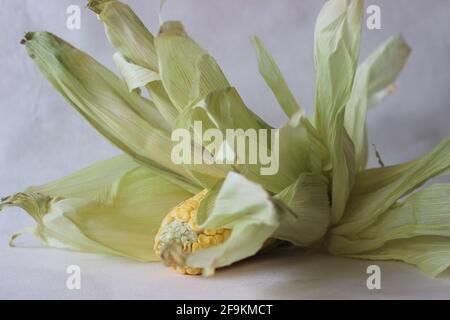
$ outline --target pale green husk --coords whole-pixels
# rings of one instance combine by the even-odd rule
[[[165,215],[176,205],[207,187],[209,191],[198,209],[197,222],[203,228],[230,228],[232,234],[224,243],[181,257],[187,266],[204,268],[206,274],[257,253],[269,238],[280,239],[294,245],[354,258],[384,260],[401,260],[415,265],[433,277],[450,266],[450,188],[448,184],[435,185],[415,191],[430,179],[450,172],[450,137],[428,154],[403,164],[368,169],[367,112],[395,89],[395,83],[411,50],[399,34],[387,40],[358,67],[364,2],[360,0],[328,0],[321,11],[315,26],[314,55],[317,72],[315,115],[309,119],[300,107],[274,59],[258,37],[254,39],[258,69],[288,118],[285,125],[275,129],[280,141],[269,139],[268,152],[279,150],[279,171],[273,175],[261,175],[262,164],[225,164],[175,165],[170,158],[172,147],[170,135],[174,128],[187,128],[196,136],[194,121],[201,121],[204,128],[214,128],[224,133],[228,129],[274,129],[248,108],[236,89],[227,79],[214,58],[188,36],[180,21],[163,22],[156,37],[152,35],[129,6],[116,0],[90,0],[88,6],[105,26],[107,38],[117,51],[113,57],[123,80],[90,57],[52,34],[44,32],[28,33],[23,41],[30,56],[43,74],[66,100],[106,138],[126,154],[97,164],[60,180],[27,190],[2,200],[0,210],[12,206],[23,207],[36,221],[37,227],[29,230],[49,245],[83,251],[124,256],[144,261],[158,260],[152,250],[154,237]],[[205,150],[211,157],[218,156],[210,145],[200,145],[193,141],[194,148]],[[148,91],[150,99],[141,97],[141,88]]]
[[[54,181],[38,187],[31,187],[25,191],[7,198],[0,206],[0,210],[10,206],[18,206],[27,211],[34,218],[37,226],[31,232],[50,246],[97,253],[125,256],[142,261],[155,261],[160,259],[152,251],[154,238],[162,220],[170,209],[181,201],[193,195],[181,187],[159,176],[149,169],[142,167],[127,156],[119,156],[109,160],[103,161],[60,180]]]

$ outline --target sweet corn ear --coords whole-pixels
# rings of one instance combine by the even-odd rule
[[[191,198],[183,202],[171,210],[164,219],[156,236],[154,249],[157,254],[161,256],[162,260],[176,271],[183,274],[197,275],[202,273],[202,269],[189,267],[184,264],[185,259],[190,253],[223,243],[231,234],[231,229],[203,229],[198,226],[196,222],[197,211],[201,202],[209,191],[205,189]]]

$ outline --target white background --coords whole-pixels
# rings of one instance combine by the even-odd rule
[[[289,251],[249,260],[219,273],[213,280],[179,276],[158,264],[143,265],[121,259],[47,249],[30,240],[19,242],[28,248],[10,249],[7,244],[9,236],[19,229],[34,223],[25,214],[13,209],[0,216],[0,298],[317,298],[415,298],[450,297],[449,277],[444,274],[439,280],[429,279],[412,267],[399,263],[382,263],[382,290],[374,293],[366,288],[366,267],[371,263],[321,256],[307,256]],[[85,0],[0,0],[0,196],[4,196],[67,174],[119,152],[91,128],[46,82],[26,55],[19,42],[25,31],[47,30],[59,35],[112,68],[112,49],[105,38],[102,25],[90,11],[84,8]],[[274,125],[280,125],[286,120],[258,72],[250,36],[259,35],[278,62],[301,105],[311,114],[314,104],[313,28],[315,19],[323,2],[315,0],[169,0],[163,12],[164,19],[182,19],[188,32],[218,60],[230,81],[235,85],[250,108]],[[402,32],[413,50],[407,65],[399,80],[399,89],[378,108],[370,113],[369,128],[370,142],[376,144],[386,165],[409,160],[430,151],[438,142],[450,134],[448,122],[450,118],[450,2],[445,0],[369,0],[365,4],[379,4],[382,10],[382,30],[369,31],[364,27],[362,58],[393,33]],[[127,0],[153,32],[157,33],[159,0]],[[77,263],[82,269],[82,291],[70,291],[65,288],[66,266]],[[66,25],[66,7],[77,3],[82,9],[82,30],[67,30]]]

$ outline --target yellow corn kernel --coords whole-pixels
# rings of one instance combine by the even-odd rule
[[[208,236],[204,234],[200,234],[198,237],[198,242],[203,246],[201,247],[205,247],[209,246],[210,242],[210,240]]]
[[[231,232],[231,230],[229,229],[224,229],[223,234],[224,240],[225,240],[230,236]]]
[[[216,243],[219,244],[223,242],[224,240],[224,236],[220,234],[216,235],[214,237]]]
[[[198,243],[193,243],[192,246],[192,253],[194,253],[200,248],[200,244]]]
[[[186,267],[185,270],[186,273],[190,275],[198,275],[202,273],[202,269],[198,268],[194,268]]]
[[[217,233],[216,230],[212,229],[205,229],[204,232],[206,235],[212,236],[216,234]]]

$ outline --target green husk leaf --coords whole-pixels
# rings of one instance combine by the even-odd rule
[[[219,129],[226,138],[227,129],[240,129],[245,137],[247,145],[251,142],[253,146],[258,146],[257,152],[271,155],[271,149],[277,150],[279,146],[280,154],[279,158],[273,157],[272,169],[268,164],[260,162],[253,164],[248,161],[244,163],[236,163],[237,170],[251,180],[259,183],[271,192],[279,192],[293,182],[300,173],[310,169],[310,165],[308,131],[300,124],[301,114],[293,118],[283,129],[275,129],[273,137],[279,136],[279,139],[272,140],[271,128],[257,117],[247,108],[234,88],[213,92],[201,103],[193,107],[189,114],[183,113],[185,117],[180,121],[183,127],[189,127],[193,121],[202,121],[204,129],[215,128]],[[267,130],[267,141],[263,141],[259,138],[247,133],[247,129]],[[238,155],[237,144],[232,148],[228,140],[227,143],[234,153]],[[246,149],[245,159],[249,159],[250,148]],[[280,170],[275,171],[276,167]]]
[[[376,249],[378,249],[390,241],[400,239],[411,238],[421,236],[432,236],[449,237],[449,245],[450,243],[450,185],[446,184],[436,184],[415,193],[411,195],[406,199],[395,204],[389,209],[380,215],[377,221],[359,233],[357,240],[343,237],[339,238],[335,238],[332,244],[333,253],[346,254],[357,254]]]
[[[160,77],[159,74],[149,69],[147,69],[129,62],[119,53],[115,53],[113,57],[115,63],[123,77],[130,91],[131,92],[146,86],[150,83],[156,81],[160,81]]]
[[[193,184],[190,173],[181,166],[174,164],[171,158],[172,144],[170,137],[170,127],[155,108],[152,102],[145,99],[135,93],[129,93],[125,84],[111,72],[86,54],[78,50],[50,33],[31,33],[27,35],[26,47],[29,53],[41,71],[53,85],[77,111],[81,113],[95,128],[109,140],[140,163],[167,176],[172,176],[174,181],[178,183],[184,183],[184,187],[191,188]],[[224,176],[224,172],[217,167],[204,165],[197,168],[206,176],[210,176],[213,180]],[[209,185],[206,181],[204,187]]]
[[[191,174],[194,181],[198,179],[204,181],[202,170],[195,163],[195,151],[202,156],[202,161],[208,165],[218,167],[225,173],[234,170],[232,166],[224,161],[218,161],[218,158],[215,152],[219,149],[218,144],[213,137],[206,138],[206,131],[210,129],[216,129],[216,125],[211,120],[205,112],[199,108],[187,108],[181,112],[174,123],[174,128],[187,130],[193,138],[191,145],[192,154],[191,158],[191,163],[184,163],[182,164]],[[193,122],[198,120],[201,124],[201,128],[195,127],[194,129]],[[208,188],[216,185],[218,180],[211,180]],[[206,140],[203,140],[204,136]]]
[[[354,184],[356,170],[354,146],[344,127],[344,109],[336,117],[336,122],[332,128],[333,133],[330,138],[331,145],[330,156],[332,167],[332,221],[333,224],[338,223],[346,213],[346,209],[349,197]]]
[[[388,243],[380,249],[357,255],[352,255],[348,257],[359,259],[374,260],[393,260],[402,261],[416,266],[425,273],[433,277],[437,276],[450,267],[450,250],[449,239],[436,236],[429,236],[425,237],[417,237],[409,239],[405,239],[395,240]]]
[[[67,177],[38,187],[32,187],[25,191],[7,198],[0,205],[0,210],[13,206],[21,207],[33,217],[37,224],[33,232],[37,237],[50,246],[88,252],[123,256],[143,261],[155,261],[160,259],[153,253],[153,241],[162,220],[170,209],[182,201],[192,196],[191,193],[161,177],[150,170],[139,165],[127,156],[120,156],[96,164]]]
[[[147,83],[146,87],[154,102],[160,112],[167,121],[173,126],[174,123],[179,114],[178,110],[174,106],[171,101],[163,85],[162,81],[154,81]]]
[[[280,141],[279,154],[280,152],[280,172],[289,183],[293,178],[298,177],[302,173],[312,171],[310,155],[311,147],[310,134],[304,124],[305,116],[299,112],[294,115],[291,118],[283,127],[279,129]]]
[[[344,255],[356,258],[384,260],[401,260],[416,265],[426,273],[435,276],[450,267],[450,184],[437,184],[415,193],[383,213],[376,222],[358,234],[358,239],[342,237],[336,237],[332,243],[333,253]]]
[[[153,35],[148,31],[137,15],[133,12],[129,6],[120,2],[115,0],[103,1],[96,1],[90,0],[88,7],[98,14],[99,18],[104,24],[107,36],[110,42],[120,53],[127,62],[138,67],[127,68],[126,73],[121,75],[126,79],[135,78],[140,79],[145,68],[147,75],[139,85],[146,80],[154,79],[152,75],[159,72],[159,67]],[[147,81],[146,87],[162,116],[172,125],[179,112],[172,103],[163,86],[161,81]],[[130,89],[139,83],[132,83],[128,81]],[[138,72],[138,75],[133,75],[133,72]]]
[[[279,140],[271,140],[272,136],[271,132],[267,130],[267,145],[262,141],[256,141],[251,134],[246,135],[247,143],[251,142],[258,145],[260,153],[271,154],[271,150],[279,150],[279,158],[273,157],[272,167],[279,169],[270,174],[261,175],[261,171],[268,170],[268,164],[256,163],[258,164],[244,163],[236,163],[236,169],[251,180],[258,182],[268,190],[276,193],[281,191],[296,180],[301,173],[313,170],[318,173],[322,172],[322,167],[327,161],[327,151],[321,142],[316,130],[300,112],[292,117],[287,124],[280,129],[275,129],[274,137],[279,136]],[[225,138],[227,129],[242,129],[244,134],[250,129],[259,129],[271,130],[269,126],[264,123],[247,108],[234,88],[228,88],[225,90],[221,90],[210,93],[203,101],[182,112],[176,122],[177,127],[193,129],[191,124],[195,121],[201,121],[203,132],[212,128],[219,129]],[[238,154],[235,145],[233,150],[234,154]],[[192,129],[193,135],[200,135]],[[218,156],[213,151],[212,156]],[[210,143],[203,145],[207,148]],[[250,155],[246,154],[246,160]]]
[[[328,153],[320,138],[317,131],[306,117],[300,111],[292,116],[286,124],[279,129],[277,129],[279,137],[279,147],[274,147],[275,142],[272,142],[272,150],[279,150],[278,171],[274,175],[254,177],[254,179],[263,185],[269,190],[276,193],[280,192],[289,185],[294,184],[299,176],[304,173],[311,172],[318,174],[322,174],[325,165],[326,167]],[[250,167],[248,171],[256,176],[258,167]]]
[[[198,221],[201,227],[213,229],[222,228],[228,228],[232,229],[230,237],[222,244],[205,249],[200,250],[195,253],[188,256],[186,263],[189,266],[194,267],[205,268],[209,272],[216,268],[226,266],[243,259],[254,255],[261,249],[264,243],[273,233],[279,225],[279,215],[267,192],[259,185],[249,181],[242,176],[236,173],[230,172],[221,186],[216,196],[212,207],[212,211],[206,216],[205,220]]]
[[[258,37],[253,37],[253,43],[256,53],[258,61],[259,70],[268,85],[271,89],[277,100],[287,116],[291,117],[298,112],[302,111],[285,80],[275,61]]]
[[[351,95],[346,107],[345,116],[345,127],[349,134],[355,146],[356,165],[359,172],[367,166],[368,152],[368,144],[366,115],[368,109],[377,105],[389,94],[393,91],[394,86],[394,82],[401,71],[410,53],[410,49],[403,39],[399,34],[390,38],[372,53],[358,69],[355,78]]]
[[[131,62],[144,68],[149,69],[157,73],[158,71],[158,61],[154,44],[154,38],[142,22],[128,5],[116,0],[91,0],[87,3],[89,8],[98,14],[100,20],[104,22],[106,34],[111,44],[120,51],[121,54]]]
[[[450,137],[443,141],[431,152],[417,159],[403,164],[373,169],[363,171],[357,175],[355,185],[350,198],[346,213],[339,226],[332,230],[332,234],[347,236],[357,234],[375,222],[381,214],[391,207],[398,200],[412,191],[416,189],[433,177],[450,173]]]
[[[330,210],[327,181],[323,176],[306,173],[300,176],[294,183],[278,194],[275,197],[287,206],[293,213],[283,215],[279,227],[271,237],[288,241],[298,246],[309,246],[315,244],[323,238],[327,230],[330,223]]]
[[[160,74],[165,89],[172,102],[179,112],[189,105],[191,99],[190,94],[195,78],[197,61],[207,52],[199,46],[185,33],[183,25],[177,21],[168,21],[163,24],[155,41],[159,63]]]
[[[316,126],[330,150],[332,169],[332,224],[337,223],[342,217],[353,182],[353,176],[355,171],[354,162],[354,152],[352,142],[344,128],[344,118],[345,106],[350,95],[359,55],[363,1],[355,0],[336,0],[327,2],[323,7],[317,19],[315,30],[315,59],[317,75],[316,112],[315,116]]]
[[[309,151],[310,163],[310,167],[312,172],[317,174],[321,174],[325,171],[331,170],[331,163],[329,151],[326,146],[322,138],[317,130],[308,118],[303,115],[300,119],[301,124],[305,128],[307,132],[310,145]]]
[[[323,7],[317,19],[315,29],[315,60],[317,72],[316,123],[321,133],[326,137],[330,137],[332,129],[330,128],[336,121],[336,117],[344,107],[349,98],[357,65],[359,55],[363,1],[357,0],[335,0],[333,1],[328,1]]]
[[[220,68],[214,58],[207,54],[204,55],[199,57],[196,63],[196,67],[193,82],[189,96],[190,96],[190,105],[193,105],[206,97],[211,93],[215,91],[223,90],[231,86]]]

